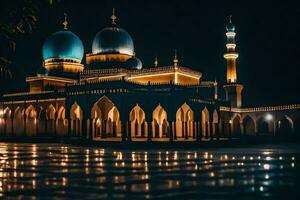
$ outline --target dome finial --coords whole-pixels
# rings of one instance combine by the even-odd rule
[[[115,14],[115,10],[113,7],[112,11],[112,15],[111,18],[113,26],[114,25],[116,25],[116,22],[115,21],[117,18]]]
[[[232,23],[232,15],[230,15],[229,18],[229,22]]]
[[[64,13],[64,22],[62,23],[64,27],[64,30],[67,30],[68,28],[67,14],[68,13]]]
[[[177,53],[177,49],[175,49],[174,53],[174,57],[173,61],[175,68],[177,66],[178,62]]]
[[[156,55],[154,62],[154,66],[157,67],[158,65],[158,59]]]

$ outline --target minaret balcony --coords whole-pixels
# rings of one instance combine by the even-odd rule
[[[226,53],[225,55],[224,53],[224,58],[227,59],[237,59],[239,55],[236,53]]]

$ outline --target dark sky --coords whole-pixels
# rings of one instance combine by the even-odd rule
[[[24,80],[26,75],[34,74],[42,61],[41,50],[43,42],[50,34],[62,28],[63,13],[68,12],[70,30],[77,34],[83,42],[85,49],[85,53],[91,52],[92,41],[95,34],[110,23],[111,9],[116,8],[117,24],[128,31],[134,41],[136,55],[142,60],[144,67],[151,66],[156,55],[161,65],[171,65],[174,49],[178,50],[179,64],[202,72],[204,80],[212,80],[216,77],[221,83],[225,81],[226,64],[223,55],[225,51],[225,26],[228,21],[228,16],[233,14],[233,21],[236,26],[237,38],[237,50],[240,56],[237,63],[238,75],[238,81],[245,84],[244,97],[244,102],[251,105],[262,104],[300,103],[300,77],[299,73],[300,63],[299,59],[300,55],[300,5],[295,1],[244,1],[182,0],[178,1],[156,0],[118,0],[114,1],[104,0],[93,1],[89,0],[63,0],[54,6],[41,8],[36,29],[33,34],[23,37],[18,44],[13,67],[16,77],[20,80]],[[20,88],[25,86],[19,81]]]

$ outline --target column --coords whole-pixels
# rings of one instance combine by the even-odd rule
[[[128,128],[127,131],[127,140],[130,141],[131,141],[131,122],[129,121],[127,121]]]
[[[174,122],[172,121],[170,122],[171,126],[168,127],[169,137],[169,141],[172,142],[173,141],[174,129]]]
[[[126,123],[123,119],[123,121],[121,121],[121,128],[122,142],[126,141]]]
[[[152,122],[147,122],[148,127],[147,125],[148,131],[148,141],[151,141],[152,139]]]
[[[214,137],[213,133],[214,134],[213,130],[214,126],[214,124],[212,121],[210,124],[210,138],[212,141]]]

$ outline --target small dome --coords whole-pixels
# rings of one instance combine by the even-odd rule
[[[131,37],[124,29],[113,26],[114,27],[109,27],[105,28],[96,34],[96,35],[93,41],[92,48],[92,53],[95,54],[115,54],[113,53],[130,55],[132,56],[134,53],[134,46],[133,41]]]
[[[43,66],[37,70],[37,76],[48,76],[49,72],[48,69],[47,69]]]
[[[65,59],[63,58],[82,60],[84,52],[84,48],[82,43],[79,37],[72,32],[67,30],[63,30],[54,33],[49,37],[47,39],[44,43],[42,51],[43,56],[44,60],[50,59],[53,58],[60,58]]]
[[[134,56],[132,57],[126,61],[126,68],[128,69],[137,70],[141,70],[142,68],[142,63],[140,59]]]
[[[231,23],[227,24],[226,29],[228,32],[235,32],[235,28],[234,24],[230,22]]]

